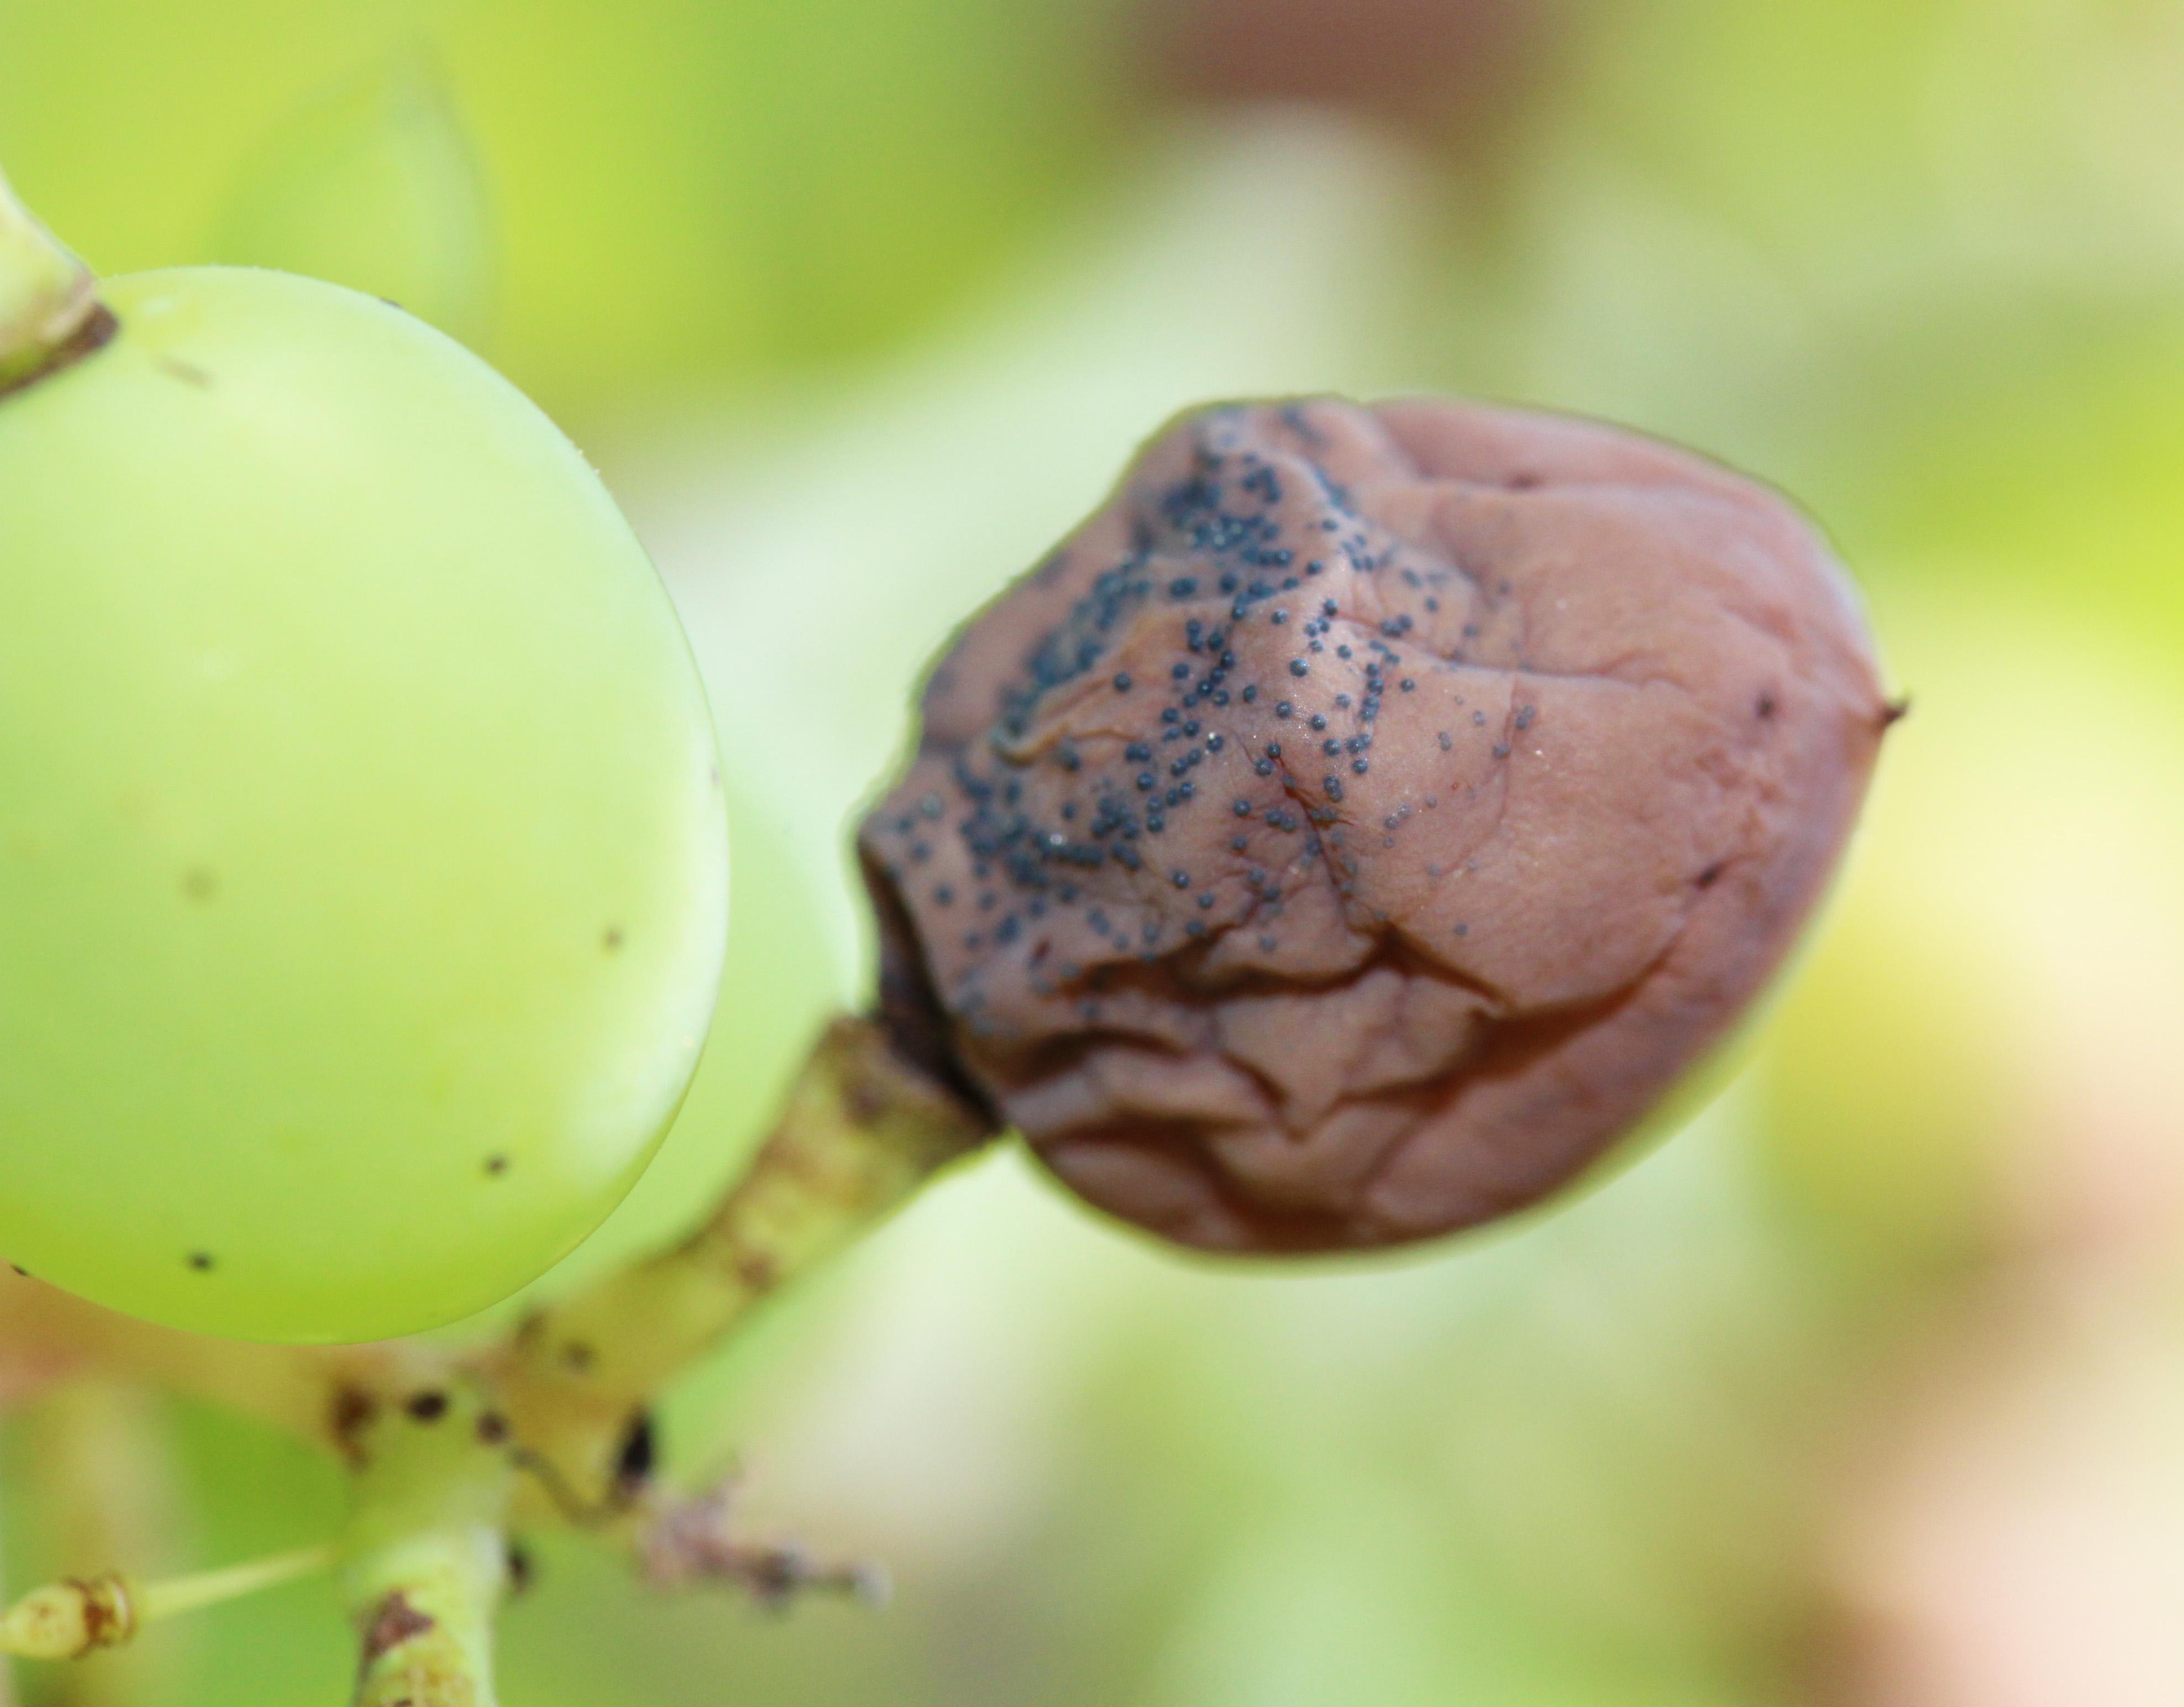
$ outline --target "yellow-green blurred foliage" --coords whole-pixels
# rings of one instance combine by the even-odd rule
[[[928,321],[1040,228],[1054,201],[1086,181],[1120,100],[1096,0],[796,0],[793,5],[729,0],[368,0],[333,8],[252,0],[170,6],[155,0],[8,0],[0,8],[0,140],[20,187],[93,264],[109,271],[194,261],[348,259],[356,232],[338,239],[298,205],[315,169],[330,195],[361,193],[363,218],[408,215],[420,243],[445,242],[436,205],[385,181],[436,153],[460,176],[481,171],[499,297],[490,354],[537,395],[568,408],[600,409],[666,389],[688,394],[862,354]],[[414,134],[415,99],[448,102],[468,141]],[[370,95],[371,81],[405,74],[437,80],[432,96]]]
[[[1090,1219],[1008,1155],[955,1178],[676,1395],[665,1420],[678,1474],[747,1463],[756,1526],[890,1561],[901,1597],[884,1616],[815,1605],[778,1622],[702,1598],[660,1601],[566,1540],[507,1621],[507,1699],[521,1707],[620,1702],[1251,1707],[2044,1707],[2184,1699],[2184,1447],[2171,1371],[2184,1360],[2184,3],[2138,0],[1536,0],[1558,23],[1495,135],[1326,109],[1182,106],[1163,95],[1144,0],[443,0],[313,9],[254,0],[0,0],[0,158],[55,226],[107,268],[220,257],[318,269],[415,301],[533,387],[604,463],[675,588],[712,689],[738,816],[731,993],[698,1090],[658,1169],[577,1267],[674,1230],[746,1151],[803,1034],[855,981],[861,928],[841,829],[904,738],[906,694],[930,648],[1095,500],[1139,435],[1201,397],[1301,389],[1457,388],[1593,411],[1680,438],[1782,483],[1824,519],[1866,587],[1894,681],[1909,695],[1847,875],[1740,1077],[1683,1135],[1547,1213],[1408,1260],[1268,1278],[1177,1258]],[[174,1473],[161,1555],[211,1563],[319,1533],[338,1498],[334,1472],[222,1418],[190,1410],[164,1429],[132,1417],[134,1474]],[[333,1701],[349,1662],[332,1603],[307,1585],[151,1637],[147,1704]],[[39,1413],[11,1436],[9,1581],[72,1559],[34,1498]]]

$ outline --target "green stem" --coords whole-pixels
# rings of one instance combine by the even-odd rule
[[[504,1518],[513,1474],[503,1420],[482,1387],[472,1381],[455,1380],[413,1395],[401,1408],[382,1413],[356,1436],[355,1504],[343,1547],[342,1585],[359,1636],[361,1655],[353,1702],[358,1707],[493,1707],[493,1621],[507,1579]]]
[[[43,1659],[80,1658],[95,1650],[125,1646],[145,1626],[242,1598],[325,1569],[334,1561],[333,1548],[323,1546],[141,1585],[117,1571],[47,1585],[22,1598],[0,1617],[0,1654]]]
[[[191,1613],[276,1587],[329,1568],[335,1557],[332,1546],[321,1545],[232,1565],[145,1584],[134,1597],[139,1625]]]
[[[89,269],[52,236],[22,204],[0,172],[0,386],[9,384],[42,368],[81,332],[98,309],[95,280]]]
[[[898,1054],[883,1028],[870,1019],[841,1018],[822,1036],[793,1087],[773,1135],[708,1221],[678,1247],[548,1308],[526,1324],[501,1377],[526,1448],[585,1503],[612,1502],[615,1455],[632,1415],[776,1289],[815,1268],[894,1212],[938,1170],[991,1138],[990,1123]]]

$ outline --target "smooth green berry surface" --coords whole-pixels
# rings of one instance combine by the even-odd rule
[[[715,997],[727,920],[727,830],[710,722],[683,637],[649,561],[579,452],[521,393],[457,344],[376,299],[279,273],[207,268],[131,276],[103,287],[120,328],[108,348],[0,401],[0,1257],[103,1304],[170,1325],[244,1337],[338,1342],[414,1331],[487,1307],[542,1272],[599,1223],[641,1172],[691,1079]]]

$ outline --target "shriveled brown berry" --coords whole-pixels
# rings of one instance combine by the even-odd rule
[[[1774,494],[1680,450],[1590,422],[1423,400],[1361,406],[1319,400],[1211,409],[1184,418],[1146,448],[1109,502],[961,633],[928,683],[921,745],[905,779],[863,826],[861,851],[883,920],[887,997],[900,1036],[983,1096],[1076,1191],[1181,1242],[1235,1251],[1376,1246],[1433,1236],[1513,1210],[1563,1182],[1636,1123],[1744,1007],[1781,957],[1836,860],[1890,718],[1855,596],[1815,533]]]

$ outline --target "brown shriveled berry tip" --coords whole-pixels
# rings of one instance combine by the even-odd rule
[[[1373,405],[1319,400],[1212,409],[1183,418],[1145,449],[1115,494],[1046,561],[972,622],[933,673],[910,773],[863,827],[861,848],[883,924],[885,1001],[900,1037],[1021,1130],[1051,1169],[1089,1201],[1178,1241],[1228,1251],[1381,1246],[1430,1236],[1510,1212],[1567,1180],[1641,1118],[1738,1015],[1780,961],[1836,862],[1891,717],[1853,592],[1814,532],[1775,494],[1685,452],[1596,424],[1424,399]]]

